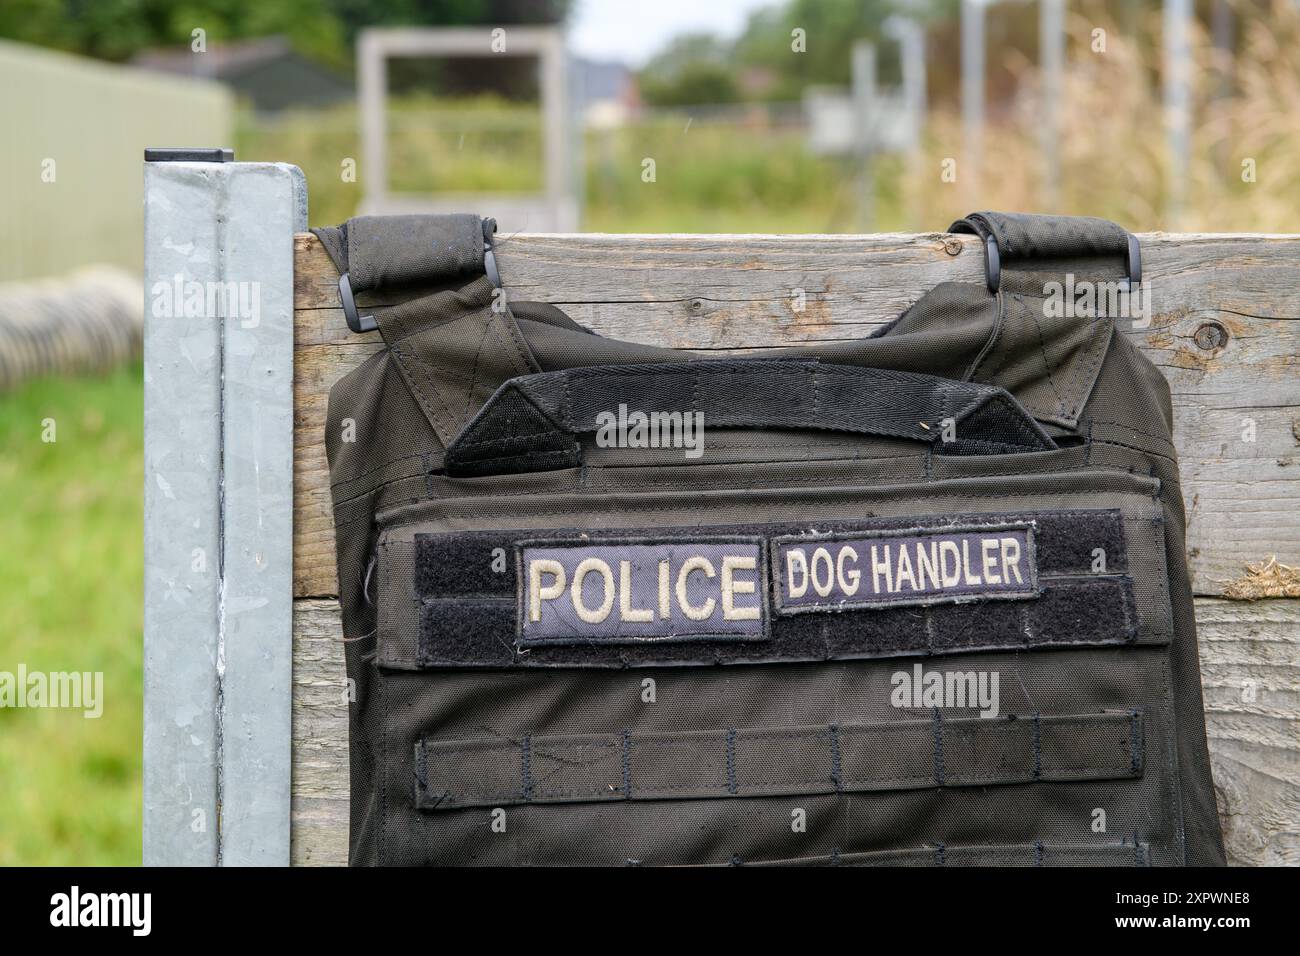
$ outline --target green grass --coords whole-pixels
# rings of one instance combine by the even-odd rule
[[[139,864],[141,839],[143,383],[139,364],[100,378],[39,380],[0,397],[0,652],[0,671],[102,671],[104,713],[90,720],[79,710],[0,708],[0,864]],[[41,439],[45,420],[54,420],[55,442]]]
[[[802,133],[760,126],[692,121],[685,112],[585,135],[586,176],[583,228],[590,231],[633,232],[836,232],[855,228],[855,182],[845,164],[809,155]],[[441,192],[508,194],[540,192],[543,183],[542,134],[536,107],[483,97],[459,100],[399,99],[392,102],[388,136],[390,189],[415,195]],[[335,225],[356,214],[363,188],[348,159],[360,163],[357,108],[347,105],[324,110],[289,113],[274,120],[241,111],[237,122],[236,153],[241,160],[290,162],[302,167],[309,185],[309,216],[312,225]],[[883,218],[893,210],[896,179],[878,172],[879,211]],[[655,182],[642,178],[646,158],[656,161]],[[491,214],[490,207],[471,211]]]

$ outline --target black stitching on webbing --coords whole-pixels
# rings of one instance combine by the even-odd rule
[[[566,373],[561,377],[562,387],[562,397],[560,411],[560,424],[566,430],[571,432],[575,430],[574,422],[573,405],[571,395],[572,373]]]
[[[1033,778],[1037,780],[1041,779],[1041,716],[1039,712],[1032,713],[1032,742],[1034,766],[1033,773]]]
[[[1094,443],[1098,445],[1105,445],[1124,448],[1138,452],[1149,457],[1157,457],[1173,464],[1177,464],[1177,459],[1171,456],[1149,448],[1108,439],[1096,439]],[[1133,468],[1128,468],[1129,473],[1136,473]]]
[[[1043,329],[1032,309],[1025,307],[1024,312],[1029,315],[1034,324],[1038,339],[1040,354],[1047,372],[1049,386],[1056,398],[1058,414],[1069,414],[1064,397],[1056,384],[1053,371],[1059,372],[1059,368],[1054,369],[1047,356]]]
[[[1103,335],[1093,331],[1085,347],[1085,356],[1090,349],[1094,354],[1091,363],[1079,369],[1075,377],[1075,387],[1071,391],[1076,397],[1075,404],[1068,409],[1068,417],[1076,418],[1078,413],[1086,403],[1091,392],[1091,387],[1095,386],[1100,367],[1105,357],[1109,353],[1111,341],[1117,333],[1109,317],[1099,316],[1089,323],[1102,331]],[[1090,383],[1089,394],[1083,396],[1082,401],[1077,400],[1079,387],[1086,383]]]
[[[1129,712],[1130,718],[1130,769],[1133,774],[1137,775],[1142,764],[1140,751],[1142,747],[1138,727],[1138,713],[1135,709]]]
[[[421,453],[399,456],[385,461],[381,464],[347,478],[342,478],[337,481],[331,482],[330,486],[332,490],[361,479],[382,470],[393,464],[424,457],[426,453]]]
[[[424,410],[439,438],[445,442],[450,442],[456,435],[460,429],[453,410],[448,406],[439,392],[427,365],[410,351],[394,343],[390,348],[404,379],[415,394],[417,401]],[[448,417],[442,418],[433,407],[430,401],[430,396],[436,400]],[[417,373],[424,375],[424,380],[429,388],[428,392],[421,386]],[[438,425],[443,426],[440,432]]]
[[[389,801],[387,799],[388,793],[386,776],[381,774],[378,781],[379,817],[377,840],[377,857],[380,862],[386,861],[386,838]],[[387,722],[380,722],[379,737],[380,766],[387,766],[388,756],[387,746],[388,740]],[[387,713],[389,705],[388,681],[377,681],[377,693],[380,713]]]
[[[432,479],[432,469],[428,453],[426,452],[421,455],[426,488],[426,493],[429,498],[433,498],[435,494]]]
[[[622,769],[623,791],[626,798],[631,799],[631,786],[630,755],[631,739],[630,730],[624,729],[622,736],[623,741],[622,754]]]
[[[841,852],[838,847],[834,847],[831,852],[829,864],[831,866],[841,866]]]
[[[934,865],[938,866],[942,866],[946,864],[946,849],[945,844],[941,842],[937,846],[935,850],[934,861]]]
[[[726,763],[727,789],[730,794],[735,795],[738,791],[735,766],[735,744],[736,730],[729,727],[726,734]]]
[[[427,748],[425,740],[421,740],[417,748],[416,769],[417,799],[420,791],[427,791]]]
[[[1045,851],[1043,843],[1037,840],[1033,842],[1034,852],[1034,866],[1042,866],[1044,862]]]
[[[533,795],[533,784],[531,772],[531,735],[523,735],[521,748],[522,752],[521,766],[522,780],[522,798],[524,803],[531,802]]]
[[[1135,830],[1133,834],[1134,840],[1134,861],[1133,865],[1136,867],[1143,867],[1145,862],[1143,857],[1142,846],[1139,840],[1138,834]]]
[[[942,716],[936,707],[933,712],[934,769],[934,773],[936,785],[942,787],[944,783],[943,740]]]
[[[842,788],[842,772],[841,755],[838,724],[831,724],[830,729],[830,735],[832,766],[832,771],[831,775],[833,784],[838,793]]]
[[[484,439],[470,437],[457,441],[456,445],[459,450],[519,446],[527,449],[531,447],[528,440],[533,438],[556,435],[556,430],[553,426],[533,431],[524,432],[516,430],[508,436],[500,438]],[[475,427],[474,432],[481,431],[482,427]],[[513,394],[523,394],[517,392]]]
[[[490,325],[490,319],[488,323],[484,323],[483,330],[475,353],[475,357],[466,391],[464,410],[462,416],[462,421],[468,421],[473,413],[473,401],[475,389],[479,382],[478,377],[480,365]]]

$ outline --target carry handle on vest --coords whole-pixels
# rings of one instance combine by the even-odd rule
[[[707,408],[704,428],[735,429],[825,430],[924,442],[942,454],[982,454],[1044,451],[1058,447],[1031,415],[1000,387],[921,374],[800,359],[751,360],[747,359],[585,367],[516,377],[504,383],[447,448],[443,466],[450,477],[468,477],[574,468],[582,463],[581,435],[596,433],[621,407],[646,413],[687,414]],[[956,437],[944,442],[946,420],[950,420]]]

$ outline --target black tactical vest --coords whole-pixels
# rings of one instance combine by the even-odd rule
[[[1156,865],[1224,862],[1207,753],[1169,390],[1160,373],[1124,335],[1116,307],[1140,308],[1140,248],[1125,230],[1102,220],[978,213],[952,227],[985,239],[988,284],[942,283],[870,337],[729,359],[604,338],[546,304],[506,302],[491,251],[492,223],[473,216],[360,218],[317,232],[342,274],[341,297],[354,329],[378,328],[386,346],[331,389],[327,433],[351,704],[351,861],[355,864],[901,864]],[[403,288],[401,303],[360,315],[352,293]]]

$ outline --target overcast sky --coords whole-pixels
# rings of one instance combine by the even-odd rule
[[[577,8],[570,20],[569,30],[571,50],[584,58],[621,61],[633,67],[640,67],[678,33],[705,31],[733,38],[739,33],[752,9],[773,5],[780,0],[577,0]]]

